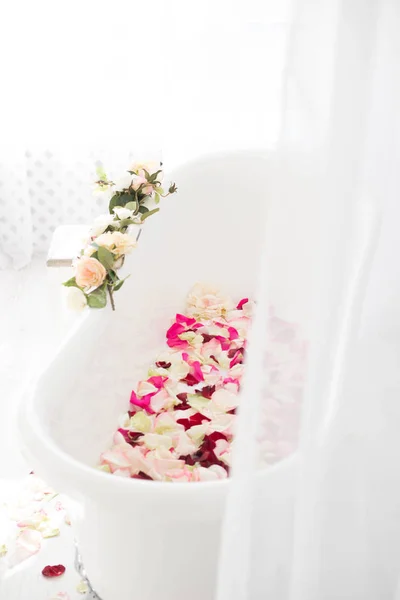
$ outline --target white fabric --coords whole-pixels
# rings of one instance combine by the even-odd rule
[[[399,456],[397,404],[386,385],[387,366],[377,350],[366,348],[356,334],[362,299],[376,239],[379,207],[396,195],[400,183],[394,169],[399,157],[398,115],[400,74],[398,70],[400,9],[397,1],[300,0],[297,4],[288,54],[283,126],[279,144],[280,162],[275,183],[275,212],[286,211],[286,224],[304,233],[287,246],[286,284],[267,262],[261,281],[262,301],[249,351],[248,376],[244,391],[233,471],[233,484],[225,520],[219,582],[218,600],[260,600],[268,597],[277,600],[398,600],[400,534],[398,513],[400,492],[395,456]],[[308,289],[311,312],[309,316],[309,366],[300,445],[295,457],[252,481],[260,439],[259,424],[263,414],[262,389],[269,386],[261,360],[268,351],[264,310],[282,286],[295,297]],[[307,255],[314,270],[310,278],[304,277],[304,258],[314,243],[314,253]],[[398,281],[399,268],[394,267],[393,281]],[[374,309],[370,302],[365,313],[370,317]]]

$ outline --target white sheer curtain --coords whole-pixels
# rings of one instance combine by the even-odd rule
[[[266,259],[260,282],[260,305],[249,349],[247,378],[242,402],[231,490],[224,527],[218,599],[331,600],[398,600],[400,565],[400,481],[398,475],[398,439],[399,417],[393,375],[386,362],[394,360],[399,344],[389,347],[369,334],[368,327],[373,310],[388,303],[388,289],[382,289],[379,301],[369,295],[361,337],[356,335],[367,277],[376,243],[380,208],[390,205],[398,195],[399,121],[396,111],[400,100],[399,46],[400,6],[395,0],[299,0],[295,10],[287,60],[283,124],[278,149],[278,162],[272,206],[273,215],[282,215],[280,232],[288,253],[281,253],[282,241],[267,229]],[[269,425],[281,426],[283,403],[274,397],[273,385],[276,374],[265,368],[262,357],[268,354],[272,326],[266,319],[266,308],[279,297],[280,287],[298,308],[305,293],[313,310],[307,315],[309,348],[301,433],[298,452],[268,470],[257,470],[264,433],[259,429],[271,400],[276,400],[277,419]],[[368,291],[376,290],[377,281],[398,281],[399,269],[384,264],[380,255],[380,271],[374,270]],[[394,325],[380,309],[380,333]],[[286,263],[283,277],[272,265]],[[389,230],[386,216],[383,232],[387,235]]]
[[[207,0],[196,3],[179,0],[142,2],[117,0],[111,4],[103,0],[61,3],[40,0],[34,5],[28,0],[16,0],[5,8],[0,39],[2,74],[7,90],[0,100],[0,268],[25,266],[35,253],[47,251],[53,228],[62,223],[81,223],[90,221],[98,209],[92,198],[93,163],[97,159],[122,165],[128,153],[138,156],[161,155],[167,168],[202,153],[218,149],[271,147],[277,139],[281,109],[279,93],[288,16],[288,2],[249,0],[245,5],[235,0]]]
[[[167,166],[203,152],[226,148],[270,148],[279,139],[279,160],[273,185],[276,215],[283,227],[282,236],[269,232],[286,266],[283,278],[267,269],[261,289],[268,305],[284,284],[294,298],[307,289],[305,300],[318,302],[310,318],[309,374],[301,440],[296,455],[269,469],[267,482],[261,476],[254,487],[248,480],[255,469],[262,407],[258,386],[267,382],[250,374],[263,372],[264,339],[253,339],[253,357],[247,388],[223,540],[218,600],[400,600],[400,513],[398,380],[388,384],[389,367],[398,368],[398,353],[382,351],[382,343],[367,348],[366,322],[382,335],[399,335],[399,270],[390,246],[397,233],[399,174],[399,117],[400,9],[397,0],[296,0],[287,53],[285,98],[281,105],[280,88],[289,11],[286,2],[255,0],[210,0],[194,3],[183,0],[136,2],[17,2],[8,4],[0,38],[3,81],[10,82],[1,98],[0,185],[0,266],[25,266],[35,250],[45,250],[52,228],[61,222],[86,221],[97,209],[88,190],[95,158],[122,163],[128,152],[161,152]],[[364,286],[365,272],[356,271],[373,218],[368,210],[376,202],[387,207],[360,339],[356,339],[345,320],[356,273]],[[321,218],[306,241],[298,230],[309,216]],[[313,293],[301,276],[314,277],[321,274]],[[342,349],[348,336],[351,342],[344,373]],[[285,255],[285,243],[290,239],[299,251]],[[306,255],[310,260],[309,271],[295,268]],[[258,332],[270,326],[261,312]],[[288,321],[298,319],[286,305]],[[249,184],[249,201],[258,188]],[[321,256],[315,251],[317,239],[321,242]]]

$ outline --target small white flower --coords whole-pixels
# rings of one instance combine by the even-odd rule
[[[113,190],[114,192],[118,191],[120,192],[130,187],[132,182],[132,175],[128,173],[127,174],[120,178],[115,182],[115,186],[113,186]]]
[[[103,214],[96,218],[90,230],[90,234],[92,237],[96,237],[102,234],[112,222],[114,219],[114,215],[110,214]]]
[[[96,248],[94,246],[90,245],[89,245],[85,248],[84,253],[84,255],[89,257],[93,255],[96,251]]]
[[[67,293],[67,300],[66,298],[67,305],[70,310],[73,310],[78,312],[83,310],[87,304],[87,300],[85,295],[79,288],[75,287],[69,287]]]
[[[131,218],[132,218],[133,215],[133,211],[128,209],[124,207],[117,207],[113,208],[114,212],[120,220]]]

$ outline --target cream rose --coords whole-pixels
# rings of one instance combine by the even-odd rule
[[[99,236],[95,241],[98,246],[101,246],[106,248],[112,252],[118,257],[129,253],[136,246],[136,242],[127,234],[116,231],[112,232],[108,232]]]
[[[79,287],[84,288],[99,287],[103,282],[107,273],[105,268],[97,259],[83,255],[77,262],[75,279]]]
[[[148,161],[146,162],[134,162],[130,168],[131,171],[142,177],[145,177],[145,170],[151,175],[162,169],[158,161]],[[163,172],[158,175],[157,181],[162,181]]]
[[[188,314],[196,318],[211,319],[220,316],[224,316],[228,311],[233,309],[234,305],[229,297],[224,296],[215,288],[198,283],[192,289],[188,295],[187,300],[187,308]]]

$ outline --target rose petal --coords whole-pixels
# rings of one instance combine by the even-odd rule
[[[86,594],[89,590],[87,583],[83,580],[81,580],[76,587],[76,590],[81,594]]]
[[[17,546],[17,552],[19,560],[24,560],[29,557],[37,553],[41,549],[42,536],[40,532],[35,530],[29,529],[24,529],[19,535],[16,542]]]
[[[195,324],[196,323],[196,319],[194,318],[187,317],[184,315],[180,314],[176,314],[176,321],[177,323],[186,325],[189,327]]]
[[[66,567],[60,564],[61,565],[53,565],[55,566],[48,565],[44,567],[42,571],[42,575],[46,577],[58,577],[65,573]]]
[[[244,298],[237,304],[236,308],[239,310],[243,309],[243,307],[249,300],[248,298]]]

